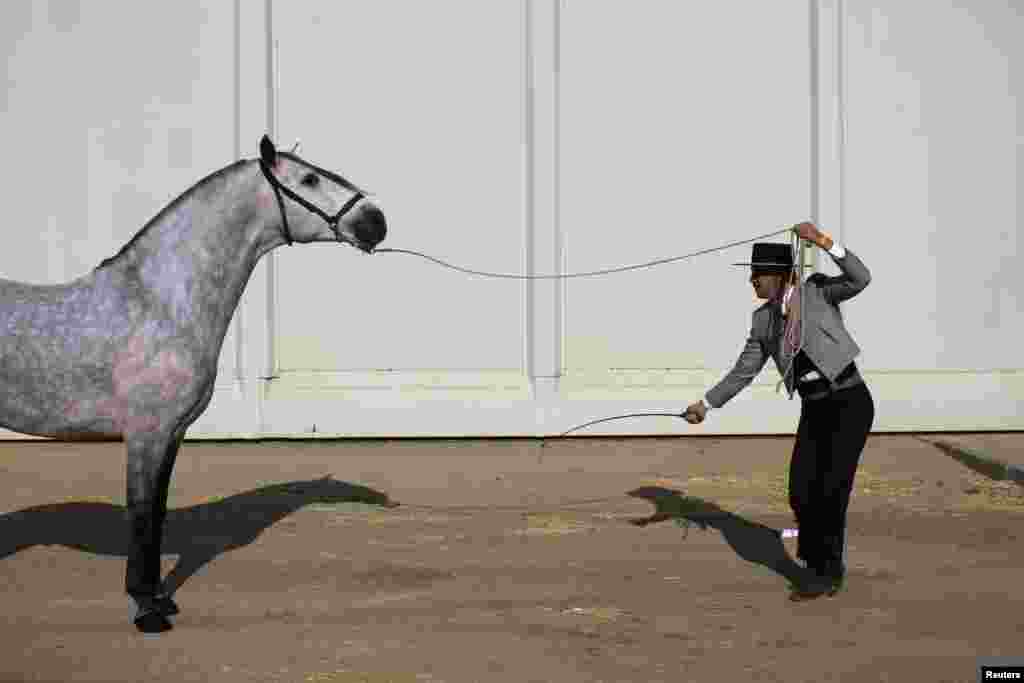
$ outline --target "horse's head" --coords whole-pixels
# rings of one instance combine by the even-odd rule
[[[295,481],[282,485],[283,491],[286,495],[293,498],[302,505],[317,504],[336,504],[348,502],[353,502],[386,507],[397,507],[398,503],[390,500],[387,494],[368,487],[337,480],[328,475],[321,478],[307,481]]]
[[[272,223],[279,227],[287,242],[345,241],[369,253],[386,237],[386,220],[381,210],[366,198],[366,193],[340,176],[310,163],[290,152],[279,152],[268,136],[263,136],[260,146],[260,166],[268,182],[271,200],[266,203],[268,209],[277,213]]]

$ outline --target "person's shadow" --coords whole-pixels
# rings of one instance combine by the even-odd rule
[[[710,527],[720,532],[734,551],[744,560],[764,566],[774,571],[795,585],[806,576],[807,570],[793,560],[787,553],[778,530],[747,520],[712,503],[699,498],[687,496],[677,490],[653,486],[630,490],[627,495],[647,500],[655,506],[655,513],[647,517],[629,520],[633,525],[641,526],[673,519],[678,519],[706,530]]]
[[[224,553],[250,544],[266,529],[300,509],[311,504],[334,504],[352,502],[388,507],[399,506],[384,493],[362,486],[325,477],[319,479],[273,484],[194,506],[168,510],[161,554],[179,555],[179,559],[164,581],[164,589],[170,595],[202,567]],[[101,555],[127,557],[130,537],[124,506],[100,502],[69,502],[36,506],[0,515],[0,559],[38,545],[59,545]]]
[[[1011,481],[1020,486],[1024,487],[1024,468],[1014,464],[1008,464],[981,454],[973,452],[957,444],[942,440],[915,435],[914,438],[938,449],[967,468],[994,481]]]

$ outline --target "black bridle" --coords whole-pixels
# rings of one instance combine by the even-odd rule
[[[309,211],[321,217],[335,234],[339,242],[352,242],[343,236],[337,226],[342,217],[352,209],[365,195],[340,176],[303,160],[295,159],[312,170],[346,188],[352,190],[355,194],[332,216],[302,197],[280,182],[273,173],[266,162],[261,157],[259,161],[262,172],[274,190],[282,218],[282,233],[289,246],[293,244],[283,200],[281,194],[283,193]],[[356,243],[357,248],[363,248]]]

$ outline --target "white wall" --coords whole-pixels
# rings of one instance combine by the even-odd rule
[[[19,233],[0,254],[3,277],[39,281],[70,280],[113,252],[156,211],[203,173],[254,151],[258,134],[270,129],[284,145],[300,137],[303,155],[376,192],[391,226],[386,246],[416,249],[475,268],[508,272],[570,272],[645,261],[744,239],[811,217],[859,254],[873,272],[873,285],[843,308],[849,327],[865,351],[858,362],[875,394],[877,431],[1023,428],[1024,371],[1012,352],[1022,329],[1022,278],[1010,274],[1019,251],[1020,112],[1023,19],[1009,3],[820,1],[683,3],[666,0],[444,0],[428,4],[402,0],[300,0],[260,3],[139,3],[115,11],[97,3],[25,1],[11,4],[0,41],[9,56],[4,128],[19,165],[6,165],[4,186],[43,202],[17,204]],[[222,358],[221,391],[189,436],[551,434],[590,419],[638,410],[680,410],[726,373],[743,344],[754,305],[744,269],[728,265],[748,258],[749,245],[646,271],[595,279],[528,283],[467,277],[403,255],[364,255],[339,245],[278,249],[256,270]],[[787,433],[793,430],[800,405],[773,392],[777,373],[770,364],[756,383],[698,428],[664,418],[604,424],[589,433]],[[157,23],[167,31],[125,31]]]
[[[278,136],[285,142],[301,137],[304,154],[338,169],[346,177],[377,195],[391,225],[389,241],[493,270],[520,272],[524,269],[524,208],[521,11],[516,3],[482,3],[472,0],[419,3],[390,0],[366,0],[346,3],[296,2],[275,3],[274,30],[280,44],[280,94]],[[370,258],[348,247],[330,246],[278,251],[281,284],[277,336],[280,373],[442,369],[448,371],[519,371],[522,365],[523,289],[518,283],[476,282],[404,256]]]
[[[862,334],[874,366],[880,370],[948,371],[1013,369],[1020,366],[1019,333],[1024,323],[1024,281],[1019,266],[1022,215],[1017,207],[1024,169],[1023,82],[1018,72],[1024,63],[1024,15],[1003,3],[982,2],[963,7],[935,2],[909,3],[881,12],[862,3],[850,3],[848,75],[848,219],[851,240],[874,237],[881,247],[871,260],[903,291],[901,297],[885,296],[888,286],[864,293],[872,315],[863,317]],[[916,332],[894,340],[888,332],[897,323]],[[929,31],[920,31],[921,13],[927,7]]]
[[[0,27],[0,49],[6,59],[6,87],[1,89],[0,126],[7,161],[0,169],[4,195],[4,242],[0,250],[0,277],[39,283],[65,282],[86,274],[118,249],[167,203],[208,173],[232,162],[238,156],[234,45],[236,18],[232,4],[212,1],[105,3],[70,0],[12,0],[5,2]],[[218,399],[207,417],[217,419],[226,431],[245,431],[238,417],[239,342],[234,324],[224,345],[218,380]]]
[[[1024,280],[1019,271],[1023,216],[1018,203],[1024,177],[1024,83],[1019,76],[1024,63],[1024,13],[1013,3],[990,0],[968,3],[922,1],[902,3],[847,2],[845,92],[846,139],[843,238],[862,249],[876,279],[848,310],[864,351],[863,364],[874,373],[873,385],[890,397],[887,424],[922,423],[932,428],[1024,427],[1024,383],[1019,342],[1024,325]]]
[[[810,217],[810,67],[808,3],[771,3],[589,2],[566,2],[561,21],[561,230],[565,237],[566,270],[580,271],[686,253],[771,232]],[[609,369],[724,368],[732,364],[749,328],[752,297],[747,268],[728,265],[749,259],[750,245],[648,270],[600,279],[570,280],[566,285],[565,367],[569,383],[584,375],[605,375]],[[789,242],[783,234],[770,240]]]

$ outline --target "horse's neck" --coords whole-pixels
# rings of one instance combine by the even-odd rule
[[[261,211],[257,201],[258,167],[250,162],[233,170],[224,177],[213,177],[199,184],[160,214],[107,268],[140,285],[147,299],[155,303],[149,314],[169,317],[180,324],[202,326],[205,333],[221,340],[256,262],[271,247],[262,242]]]
[[[303,496],[287,495],[287,486],[273,485],[267,487],[240,493],[224,498],[220,503],[229,507],[235,506],[258,509],[262,516],[276,522],[296,512],[307,504]]]

